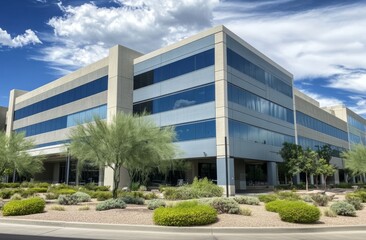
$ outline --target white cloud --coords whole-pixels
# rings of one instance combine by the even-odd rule
[[[322,107],[333,106],[343,104],[343,101],[339,99],[330,97],[326,97],[316,93],[314,93],[304,89],[298,89],[302,92],[312,98],[319,102],[321,108]]]
[[[37,36],[31,29],[27,29],[24,34],[16,36],[17,37],[12,38],[10,34],[7,31],[0,28],[0,47],[4,46],[12,48],[22,47],[31,44],[38,44],[42,43]]]
[[[59,3],[59,6],[63,13],[62,17],[54,17],[49,20],[48,24],[52,27],[54,32],[53,45],[44,49],[42,56],[34,57],[38,60],[42,60],[53,63],[54,66],[70,68],[76,68],[95,61],[107,55],[109,48],[117,44],[121,44],[141,52],[148,52],[159,48],[164,45],[174,42],[200,31],[205,28],[212,26],[213,12],[214,6],[219,3],[219,0],[169,0],[165,1],[151,0],[139,1],[125,0],[114,0],[120,5],[117,7],[99,7],[93,3],[87,3],[77,6],[65,6]]]
[[[355,95],[357,96],[350,96],[350,100],[351,98],[352,100],[357,102],[356,103],[354,106],[350,107],[350,109],[358,114],[362,115],[366,115],[366,98],[363,94],[363,96]]]
[[[348,91],[358,93],[363,93],[363,95],[366,91],[366,70],[364,71],[357,71],[355,72],[351,70],[348,70],[348,73],[333,77],[335,78],[330,80],[329,81],[328,87],[339,89],[347,90]]]

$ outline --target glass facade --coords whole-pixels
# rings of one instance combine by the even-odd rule
[[[38,102],[25,107],[19,109],[14,112],[14,120],[16,120],[30,116],[53,108],[67,104],[98,93],[102,92],[107,90],[108,86],[108,75],[88,83],[56,95]]]
[[[134,76],[134,89],[138,89],[150,85],[182,75],[210,66],[214,64],[214,49],[211,49],[197,54],[177,61],[155,69]]]
[[[265,129],[257,127],[238,121],[229,118],[229,134],[231,138],[239,139],[241,140],[270,145],[274,146],[281,147],[284,142],[294,143],[296,139],[292,136],[283,134],[275,132]]]
[[[348,115],[347,118],[348,120],[348,124],[364,132],[366,132],[366,125],[357,120],[351,116]]]
[[[206,120],[192,123],[186,123],[178,125],[175,125],[175,129],[177,136],[177,141],[184,141],[202,139],[208,138],[212,138],[216,137],[216,129],[215,120],[213,119],[208,119],[210,120]]]
[[[56,145],[69,143],[71,141],[69,140],[62,140],[60,141],[50,142],[36,145],[35,148],[39,148],[44,147]]]
[[[353,144],[361,144],[365,145],[366,143],[365,144],[365,139],[364,139],[359,136],[352,133],[349,133],[350,143]]]
[[[229,48],[227,48],[227,64],[231,67],[241,72],[262,83],[267,85],[271,88],[288,96],[292,98],[293,94],[292,93],[292,87],[278,78],[267,72],[258,66],[252,63],[246,59]]]
[[[260,97],[252,93],[234,85],[229,83],[228,86],[228,100],[235,103],[247,108],[273,117],[290,123],[294,123],[294,118],[293,111],[270,101]]]
[[[136,103],[133,106],[133,112],[137,114],[141,114],[145,111],[149,114],[153,114],[166,111],[173,110],[186,107],[208,102],[214,101],[215,93],[214,84],[208,84],[210,85],[201,86],[197,88],[189,89],[184,91],[161,97],[142,102]]]
[[[348,136],[347,132],[344,131],[319,120],[309,116],[301,112],[297,111],[296,110],[296,115],[297,123],[303,126],[314,130],[328,135],[345,141],[348,141]]]
[[[312,139],[307,138],[299,136],[298,139],[298,144],[302,146],[305,149],[309,148],[315,151],[319,150],[320,148],[321,147],[325,145],[329,145],[333,151],[332,152],[332,156],[335,157],[340,157],[340,153],[346,150],[345,148],[340,147],[329,144],[319,141]]]
[[[80,123],[80,124],[91,121],[94,116],[98,116],[102,119],[105,119],[107,116],[107,105],[102,105],[95,108],[90,109],[57,118],[52,119],[42,122],[31,125],[21,128],[15,129],[16,132],[25,132],[25,136],[27,137],[40,134],[57,130],[65,128],[74,126]]]

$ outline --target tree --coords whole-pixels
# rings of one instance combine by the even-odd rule
[[[283,146],[279,153],[284,161],[283,170],[285,173],[285,177],[287,180],[288,175],[293,176],[297,174],[298,172],[298,164],[297,160],[300,154],[302,154],[303,150],[301,146],[291,143],[286,142],[282,144],[284,145]]]
[[[308,192],[309,188],[309,180],[310,174],[314,174],[316,171],[316,162],[318,158],[318,154],[314,151],[308,148],[300,154],[298,160],[298,172],[303,172],[305,173],[306,183],[306,189]]]
[[[333,152],[333,150],[329,144],[325,144],[325,145],[319,147],[318,151],[317,152],[319,156],[319,158],[322,158],[323,159],[329,164],[331,160]]]
[[[39,156],[31,156],[28,151],[34,148],[33,142],[24,138],[24,133],[17,133],[13,132],[9,137],[4,132],[0,132],[0,177],[7,175],[13,172],[17,172],[21,176],[31,177],[43,170],[43,157]]]
[[[173,142],[175,138],[175,132],[173,127],[168,127],[160,128],[153,122],[151,118],[123,113],[118,113],[109,123],[97,117],[94,117],[94,122],[90,122],[83,125],[79,124],[70,136],[71,138],[70,150],[71,154],[77,158],[82,165],[84,161],[89,161],[100,167],[110,167],[113,171],[113,197],[117,198],[117,190],[119,186],[121,169],[124,167],[132,180],[136,173],[145,174],[150,171],[152,166],[157,167],[163,162],[173,159],[176,155],[177,150]]]
[[[334,175],[336,169],[333,165],[328,163],[325,159],[321,158],[319,158],[316,164],[316,168],[315,173],[317,175],[323,175],[324,177],[324,182],[325,182],[324,186],[324,190],[326,190],[326,185],[327,187],[326,181],[327,183],[327,177],[330,176]]]
[[[351,150],[343,152],[342,151],[341,157],[345,159],[345,164],[346,168],[350,170],[353,173],[357,175],[357,174],[361,174],[366,173],[366,147],[361,144],[358,144],[353,146]]]

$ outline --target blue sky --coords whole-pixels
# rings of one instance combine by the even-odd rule
[[[93,62],[107,55],[109,48],[118,43],[145,53],[174,42],[216,25],[223,24],[242,38],[294,74],[295,86],[320,102],[322,106],[345,104],[354,111],[366,117],[366,0],[240,0],[164,0],[102,0],[98,1],[66,0],[61,1],[51,0],[0,0],[0,106],[7,106],[9,91],[13,89],[31,90],[60,77],[80,67]]]

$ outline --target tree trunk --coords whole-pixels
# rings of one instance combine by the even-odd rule
[[[114,199],[117,198],[117,191],[119,186],[120,178],[120,172],[121,166],[115,166],[114,171],[114,184],[113,188],[112,193]]]
[[[328,176],[324,175],[324,191],[326,191],[327,187],[327,177]]]

